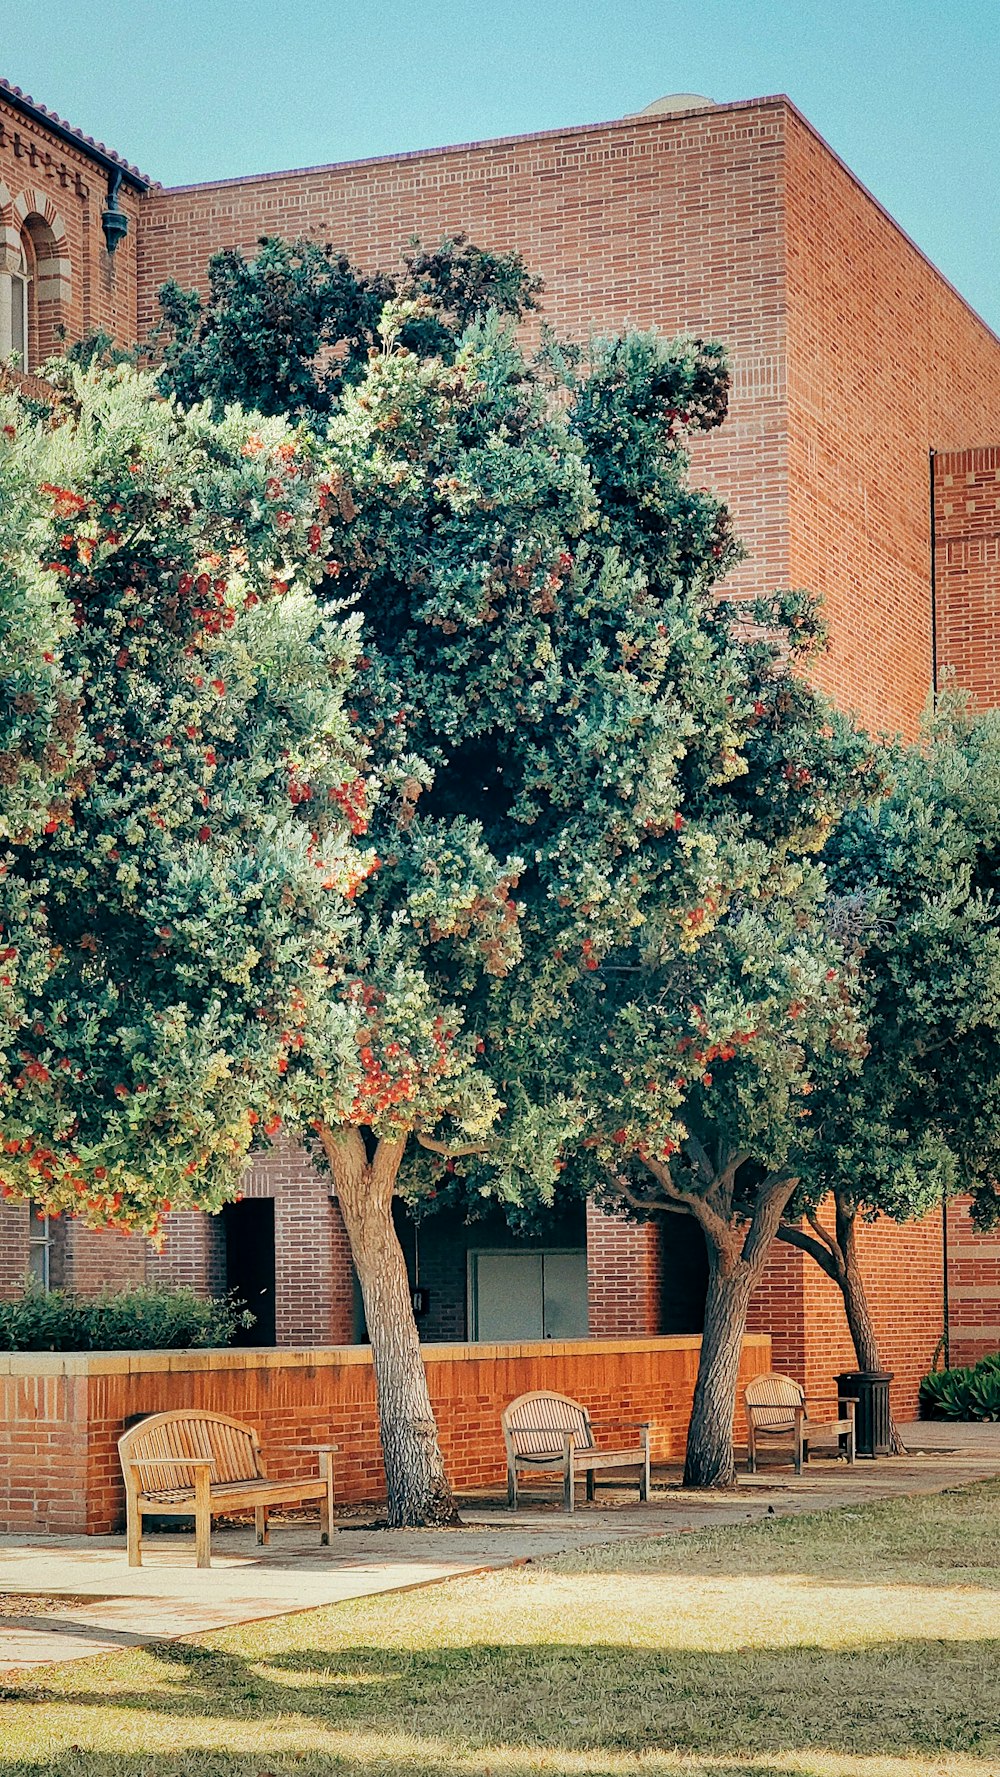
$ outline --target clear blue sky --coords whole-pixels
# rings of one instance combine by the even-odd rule
[[[0,0],[0,73],[168,185],[615,118],[669,91],[699,91],[721,102],[785,91],[982,315],[1000,332],[1000,0],[97,0]]]

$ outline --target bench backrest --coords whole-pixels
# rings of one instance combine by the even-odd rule
[[[215,1484],[254,1479],[263,1476],[258,1436],[253,1429],[235,1420],[198,1409],[184,1409],[151,1415],[134,1426],[119,1439],[119,1451],[124,1471],[136,1459],[144,1461],[192,1456],[209,1456],[214,1460],[209,1480]],[[143,1468],[138,1475],[139,1487],[144,1492],[164,1490],[192,1484],[193,1473],[186,1474],[165,1464],[163,1468]]]
[[[564,1452],[564,1432],[572,1433],[576,1448],[587,1448],[594,1444],[589,1412],[576,1400],[546,1391],[534,1391],[518,1397],[503,1411],[501,1421],[509,1455],[555,1455]]]
[[[795,1408],[804,1406],[805,1398],[803,1388],[795,1379],[775,1373],[757,1375],[744,1388],[745,1407],[754,1407],[753,1424],[757,1430],[780,1432],[795,1430]]]

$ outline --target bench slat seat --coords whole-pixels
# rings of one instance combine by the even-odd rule
[[[534,1391],[519,1397],[504,1410],[501,1420],[507,1455],[509,1506],[515,1510],[518,1502],[518,1470],[562,1470],[564,1481],[564,1502],[566,1511],[574,1510],[574,1484],[577,1473],[585,1474],[587,1500],[594,1499],[594,1472],[631,1466],[639,1469],[639,1500],[646,1501],[649,1493],[649,1438],[647,1425],[631,1429],[639,1433],[639,1442],[615,1449],[603,1448],[595,1443],[589,1411],[574,1399],[545,1391]]]
[[[195,1515],[197,1566],[210,1567],[211,1513],[253,1507],[258,1544],[268,1542],[268,1512],[273,1506],[319,1500],[321,1509],[321,1542],[328,1545],[332,1528],[333,1492],[332,1445],[312,1447],[318,1456],[319,1476],[306,1480],[275,1481],[266,1476],[256,1430],[238,1421],[200,1409],[182,1409],[148,1416],[121,1436],[118,1446],[126,1488],[128,1558],[130,1566],[141,1566],[143,1515]]]
[[[264,1483],[249,1480],[212,1485],[211,1492],[213,1512],[261,1504],[274,1505],[304,1503],[325,1498],[326,1481]],[[197,1491],[192,1486],[143,1492],[143,1502],[156,1505],[158,1510],[168,1511],[171,1505],[178,1507],[181,1514],[189,1514]]]

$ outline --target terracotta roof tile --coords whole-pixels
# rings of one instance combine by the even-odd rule
[[[56,113],[38,102],[15,85],[0,77],[0,98],[6,97],[12,101],[16,108],[33,115],[43,123],[54,127],[59,133],[75,142],[82,150],[118,167],[135,183],[143,187],[151,187],[156,183],[116,152],[74,127]]]

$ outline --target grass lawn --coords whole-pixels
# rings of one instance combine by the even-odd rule
[[[607,1547],[531,1567],[344,1605],[217,1634],[196,1643],[130,1651],[7,1681],[0,1703],[0,1772],[43,1777],[427,1777],[430,1773],[472,1777],[612,1777],[681,1772],[694,1777],[997,1777],[1000,1772],[1000,1483],[941,1496]]]

